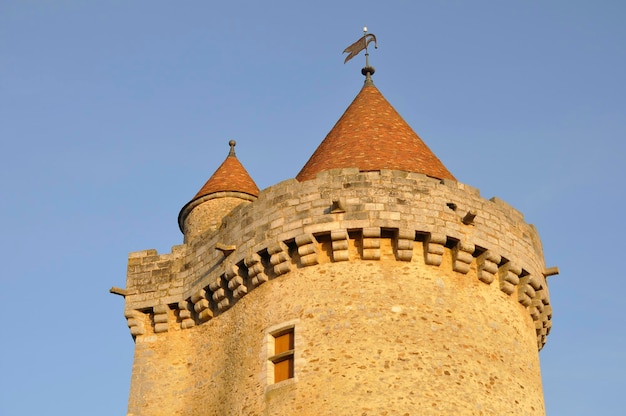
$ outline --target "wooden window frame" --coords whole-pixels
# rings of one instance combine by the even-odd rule
[[[295,339],[296,337],[295,324],[288,324],[268,332],[268,357],[267,361],[268,379],[268,384],[273,385],[295,379]],[[280,351],[276,352],[277,339],[289,334],[291,335],[288,348]],[[276,366],[281,363],[286,363],[286,370],[283,364],[280,369]]]

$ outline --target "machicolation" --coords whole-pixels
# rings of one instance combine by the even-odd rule
[[[154,249],[131,253],[129,257],[126,315],[132,336],[189,328],[219,316],[260,285],[296,269],[327,262],[392,260],[400,262],[422,261],[432,267],[450,267],[463,279],[470,275],[487,285],[497,284],[501,291],[525,307],[535,323],[537,346],[541,349],[551,328],[551,310],[540,241],[534,227],[525,223],[521,213],[497,198],[482,199],[477,189],[451,180],[438,180],[419,174],[397,171],[362,172],[348,168],[322,172],[313,180],[302,182],[290,179],[262,191],[253,203],[239,206],[224,218],[217,232],[202,235],[185,245],[173,247],[172,253],[159,255]],[[468,213],[475,213],[470,225],[463,222]]]

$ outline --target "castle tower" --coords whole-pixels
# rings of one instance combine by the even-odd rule
[[[477,415],[545,415],[538,355],[552,324],[545,265],[539,236],[518,211],[497,198],[483,199],[477,189],[459,182],[390,105],[371,81],[372,71],[366,71],[366,84],[296,177],[259,191],[232,153],[193,200],[183,208],[178,219],[186,241],[165,255],[149,249],[129,255],[127,285],[125,315],[136,343],[128,415]]]

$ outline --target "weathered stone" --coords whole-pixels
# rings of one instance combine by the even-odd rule
[[[128,411],[147,416],[165,414],[291,414],[298,405],[302,414],[416,414],[431,408],[435,414],[473,414],[464,396],[481,403],[485,414],[504,414],[513,409],[521,414],[540,415],[544,414],[537,349],[542,347],[551,328],[552,309],[549,302],[540,243],[534,228],[524,223],[522,215],[500,200],[483,200],[476,189],[452,181],[441,182],[423,175],[395,171],[359,173],[357,169],[337,169],[301,183],[291,179],[262,191],[256,201],[242,201],[225,214],[194,208],[187,218],[190,228],[206,220],[210,228],[187,235],[185,243],[166,255],[149,250],[129,254],[125,317],[137,344]],[[292,321],[295,340],[294,379],[268,385],[271,330]],[[452,201],[461,210],[478,212],[471,226],[463,225],[456,213],[445,206]],[[329,213],[331,200],[345,201],[346,212]],[[226,257],[214,248],[220,241],[236,248]],[[372,392],[385,386],[384,398]],[[323,402],[314,397],[342,397]],[[214,220],[199,217],[216,214]],[[420,384],[420,396],[413,389]]]

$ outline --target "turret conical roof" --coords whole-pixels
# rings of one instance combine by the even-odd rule
[[[229,140],[230,152],[224,161],[196,194],[181,210],[178,217],[179,226],[181,230],[187,238],[185,222],[192,210],[210,200],[225,197],[238,198],[244,200],[251,201],[257,198],[259,193],[259,189],[244,167],[237,158],[234,149],[236,142],[233,140]]]
[[[300,181],[314,179],[319,172],[335,168],[357,167],[362,171],[375,171],[383,169],[401,170],[423,174],[440,179],[456,179],[436,156],[383,96],[370,80],[363,87],[339,120],[325,138],[296,177]]]
[[[213,193],[230,191],[233,192],[242,192],[254,196],[258,196],[259,190],[256,184],[243,166],[237,158],[234,151],[235,141],[231,140],[229,144],[232,148],[224,161],[217,169],[204,185],[192,199],[192,201],[199,198]]]

